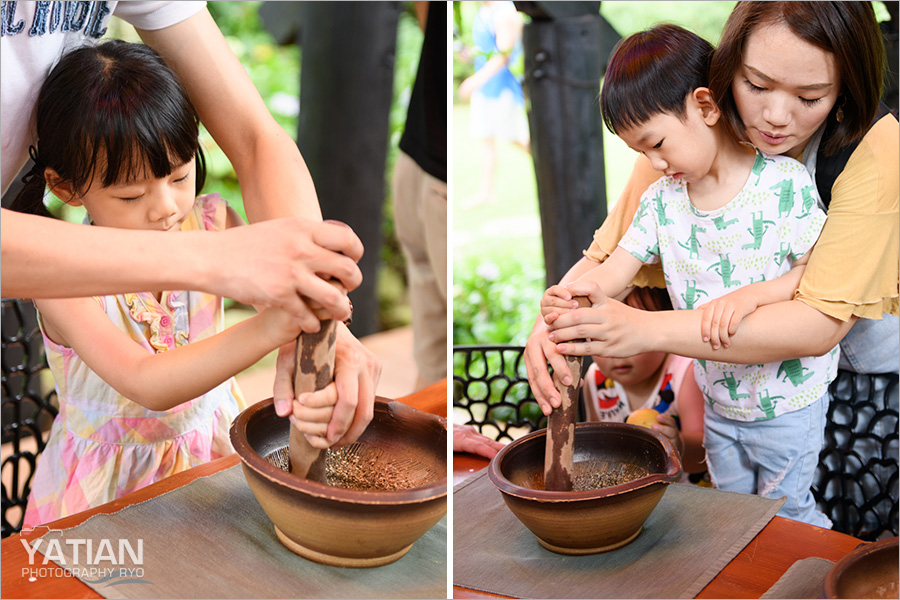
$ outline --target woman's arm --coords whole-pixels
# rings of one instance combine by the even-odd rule
[[[595,355],[614,357],[628,356],[651,351],[664,351],[695,358],[745,364],[754,364],[786,360],[798,357],[823,355],[837,345],[856,320],[843,321],[827,316],[798,299],[763,306],[746,317],[728,348],[712,349],[699,335],[702,310],[652,311],[638,310],[604,297],[597,284],[576,282],[569,285],[571,293],[590,296],[592,307],[577,309],[559,317],[554,324],[554,331],[549,334],[550,340],[557,343],[555,350],[561,354],[588,356]],[[589,338],[588,342],[573,344],[571,340]]]
[[[761,306],[779,302],[792,300],[805,269],[808,254],[803,257],[802,263],[798,262],[786,273],[772,280],[756,282],[742,287],[735,291],[709,301],[699,307],[703,312],[701,320],[701,336],[704,342],[709,342],[713,349],[730,346],[730,339],[738,330],[743,318]]]
[[[38,300],[36,304],[41,313],[47,335],[57,343],[73,349],[95,373],[123,396],[151,410],[167,410],[202,395],[259,360],[276,347],[296,337],[300,331],[289,314],[276,309],[268,309],[213,336],[168,351],[152,354],[116,327],[93,298]]]

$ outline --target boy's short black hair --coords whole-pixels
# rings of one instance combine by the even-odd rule
[[[667,112],[683,119],[685,114],[685,102],[688,95],[699,87],[708,87],[710,62],[714,49],[711,44],[696,34],[674,24],[661,24],[627,37],[617,45],[609,62],[600,96],[601,108],[605,124],[613,133],[642,124],[657,114]]]

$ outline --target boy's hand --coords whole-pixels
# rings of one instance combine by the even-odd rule
[[[574,300],[572,295],[566,287],[561,285],[554,285],[547,289],[541,300],[541,314],[545,322],[549,325],[556,319],[550,315],[558,316],[578,307],[577,301]]]
[[[749,287],[740,289],[700,306],[703,311],[701,322],[701,335],[704,342],[710,342],[713,349],[717,349],[721,346],[729,347],[731,336],[736,334],[742,320],[759,307],[759,300]]]

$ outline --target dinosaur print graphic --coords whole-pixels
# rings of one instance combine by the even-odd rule
[[[742,249],[749,249],[760,250],[764,235],[770,226],[774,226],[776,222],[765,220],[763,220],[762,211],[753,212],[753,223],[751,228],[747,229],[753,238],[753,242],[742,246]]]
[[[779,251],[775,254],[774,259],[779,266],[783,264],[787,256],[791,254],[791,248],[789,242],[781,242]]]
[[[733,372],[729,373],[723,373],[724,378],[713,382],[713,385],[721,384],[728,390],[731,400],[736,402],[743,398],[748,398],[749,394],[743,393],[745,394],[739,393],[739,388],[740,382],[735,379]]]
[[[699,299],[699,295],[701,294],[708,297],[710,295],[703,290],[696,287],[696,280],[687,280],[685,283],[685,293],[681,295],[681,298],[685,303],[687,310],[692,310]]]
[[[691,224],[691,234],[688,239],[686,244],[681,242],[677,242],[679,246],[690,251],[689,257],[699,259],[699,249],[700,245],[697,236],[698,232],[703,234],[706,230],[700,227],[696,224]]]
[[[719,256],[720,259],[718,263],[714,263],[707,268],[707,271],[713,270],[721,277],[723,284],[726,289],[733,286],[740,286],[741,282],[738,280],[732,280],[731,276],[736,267],[732,265],[728,253]]]
[[[641,225],[641,221],[646,215],[648,209],[648,205],[643,202],[641,202],[633,220],[633,226],[639,229],[646,235],[647,231],[645,227]]]
[[[665,212],[666,207],[662,200],[663,190],[660,190],[656,196],[653,199],[658,220],[660,225],[662,226],[674,224],[673,220],[667,218]]]
[[[761,153],[757,153],[754,163],[751,170],[751,174],[753,174],[757,177],[755,185],[759,185],[760,177],[765,167],[766,163],[771,162],[775,162],[774,159],[769,158],[765,158]]]
[[[781,363],[776,375],[780,380],[789,381],[793,386],[798,387],[815,374],[808,369],[803,367],[800,359],[790,359]],[[809,371],[808,373],[804,374],[805,371]]]
[[[725,229],[731,225],[738,222],[737,218],[729,220],[725,220],[725,216],[719,215],[721,216],[714,217],[712,220],[717,230],[721,231]]]
[[[811,193],[816,190],[815,186],[811,185],[809,186],[805,186],[801,188],[802,204],[803,213],[795,217],[799,219],[803,219],[809,216],[811,210],[816,204],[816,197]]]
[[[774,418],[776,416],[774,410],[778,400],[785,397],[781,396],[770,397],[768,390],[764,390],[763,394],[760,394],[759,399],[759,404],[756,406],[767,416],[758,418],[757,420],[761,420]]]
[[[785,179],[768,189],[773,190],[778,190],[779,200],[779,212],[778,217],[781,218],[782,216],[790,213],[793,207],[794,198],[793,183],[793,179]]]

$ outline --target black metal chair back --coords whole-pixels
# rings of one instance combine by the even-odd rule
[[[44,448],[51,424],[58,412],[58,402],[47,363],[33,305],[29,300],[3,299],[0,332],[2,339],[2,386],[2,442],[4,450],[2,464],[2,538],[21,530],[24,513],[37,458]]]
[[[831,400],[825,434],[825,446],[820,454],[813,489],[819,507],[834,523],[834,529],[871,541],[882,537],[898,535],[898,374],[858,374],[841,370],[830,386]]]

